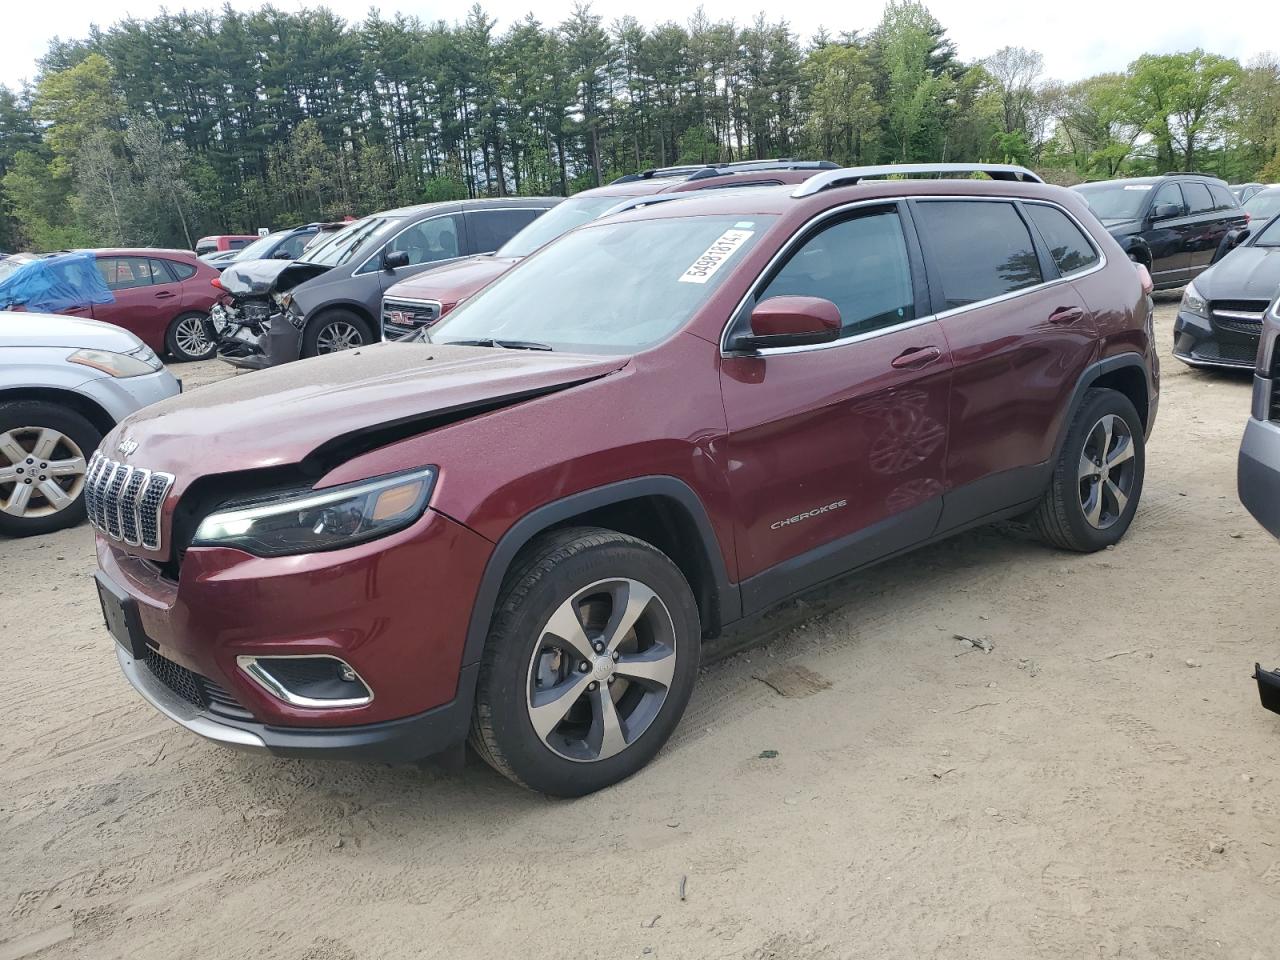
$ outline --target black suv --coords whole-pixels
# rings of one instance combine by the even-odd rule
[[[1122,179],[1084,184],[1073,188],[1082,194],[1092,210],[1131,259],[1148,267],[1157,290],[1183,286],[1210,265],[1229,230],[1246,226],[1248,219],[1223,179],[1191,173],[1172,173],[1159,176]]]

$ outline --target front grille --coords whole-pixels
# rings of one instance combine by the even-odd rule
[[[230,694],[213,681],[150,650],[143,662],[155,678],[181,699],[201,709],[233,719],[252,720],[252,715]]]
[[[160,513],[167,493],[174,481],[174,475],[126,465],[95,453],[89,462],[85,483],[85,506],[90,523],[100,532],[112,539],[150,550],[159,550],[161,545]]]
[[[383,299],[382,320],[384,332],[393,336],[408,334],[435,323],[441,316],[441,305],[438,301],[420,300],[397,300]]]

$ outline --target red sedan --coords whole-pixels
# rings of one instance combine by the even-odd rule
[[[62,313],[87,316],[117,325],[132,332],[158,353],[167,353],[178,361],[205,359],[213,355],[215,347],[205,332],[204,320],[221,293],[211,282],[219,277],[219,272],[189,251],[145,248],[93,249],[99,271],[116,299],[113,303],[67,308]]]

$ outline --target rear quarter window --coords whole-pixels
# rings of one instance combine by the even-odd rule
[[[1100,261],[1099,254],[1080,228],[1066,213],[1055,207],[1037,203],[1027,203],[1023,207],[1040,234],[1059,270],[1064,276],[1078,273],[1091,267]]]
[[[1209,189],[1215,203],[1216,208],[1220,210],[1229,210],[1236,209],[1238,206],[1236,199],[1226,187],[1214,184],[1210,184]]]
[[[1043,277],[1031,234],[1012,203],[1000,201],[954,200],[915,201],[913,209],[926,250],[930,280],[940,282],[946,309],[953,309],[1000,296],[1042,283]]]
[[[155,261],[153,265],[153,272],[160,273],[155,264],[161,263],[175,279],[180,281],[187,279],[195,275],[197,271],[195,266],[181,262],[165,260],[166,261]]]

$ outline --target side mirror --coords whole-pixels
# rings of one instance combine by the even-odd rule
[[[272,259],[287,260],[291,260],[295,259],[291,253],[286,249],[281,249],[272,254]]]
[[[402,250],[400,251],[388,251],[384,253],[383,262],[384,269],[391,270],[403,267],[409,266],[410,262],[409,253]]]
[[[1170,203],[1162,203],[1155,206],[1150,214],[1153,221],[1175,218],[1183,215],[1182,207],[1176,204]]]
[[[755,306],[750,317],[750,334],[737,334],[728,344],[731,350],[752,351],[769,348],[820,344],[837,340],[841,329],[841,317],[838,307],[830,301],[822,298],[805,296],[778,296],[766,299]]]

